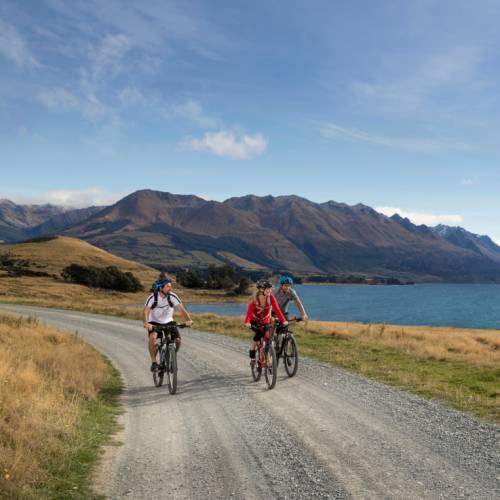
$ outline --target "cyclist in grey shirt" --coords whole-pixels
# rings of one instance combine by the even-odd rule
[[[294,301],[299,311],[302,321],[308,321],[308,316],[302,303],[296,291],[292,287],[293,283],[293,279],[289,276],[281,276],[279,281],[280,287],[274,295],[282,312],[287,316],[288,314],[288,306],[290,301]]]

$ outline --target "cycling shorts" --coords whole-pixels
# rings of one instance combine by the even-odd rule
[[[255,342],[259,342],[264,336],[266,332],[271,330],[271,325],[258,325],[254,323],[252,324],[255,326],[259,326],[263,327],[258,330],[259,331],[254,331],[254,335],[253,339]]]
[[[181,336],[177,327],[173,327],[175,328],[171,328],[171,335],[172,339],[181,338]],[[160,323],[152,321],[151,320],[150,324],[154,326],[158,326],[163,327],[171,325],[174,326],[174,322],[164,323]],[[159,331],[161,332],[156,332],[157,336],[157,339],[161,339],[163,336],[163,332]],[[148,331],[148,335],[154,332],[156,330],[150,330],[152,331]]]

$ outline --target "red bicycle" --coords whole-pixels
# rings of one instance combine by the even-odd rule
[[[252,377],[255,382],[259,381],[263,371],[268,389],[272,389],[275,387],[277,378],[277,358],[273,340],[270,335],[270,331],[269,327],[265,326],[252,325],[252,330],[257,333],[264,333],[257,345],[256,359],[251,362]]]

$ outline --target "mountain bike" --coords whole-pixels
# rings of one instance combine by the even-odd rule
[[[178,371],[176,351],[176,340],[179,336],[178,328],[185,328],[187,324],[178,324],[172,322],[168,324],[160,326],[156,324],[152,329],[157,332],[157,337],[156,341],[159,359],[157,371],[153,371],[153,380],[156,387],[160,387],[163,385],[164,375],[167,374],[167,383],[170,394],[175,394],[177,389],[177,373]]]
[[[276,324],[273,330],[273,336],[274,344],[276,347],[277,359],[277,363],[279,366],[279,360],[282,356],[286,372],[289,377],[295,376],[297,372],[299,359],[297,344],[293,333],[289,328],[290,323],[302,321],[302,318],[289,318],[287,326]]]
[[[273,389],[275,386],[277,378],[277,359],[273,340],[270,335],[269,327],[263,326],[252,325],[252,330],[257,333],[262,333],[264,330],[264,334],[257,345],[256,359],[251,361],[251,368],[253,380],[256,382],[260,380],[263,371],[268,389]]]

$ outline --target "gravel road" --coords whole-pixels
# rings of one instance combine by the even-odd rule
[[[247,356],[247,344],[235,339],[192,330],[183,330],[183,345],[179,353],[179,389],[176,395],[170,396],[166,387],[153,387],[146,347],[146,335],[139,321],[72,312],[2,304],[2,309],[36,316],[47,323],[79,334],[107,356],[122,373],[126,387],[123,400],[126,410],[124,417],[123,445],[106,459],[98,482],[103,494],[112,499],[174,498],[183,499],[269,498],[290,499],[320,498],[391,499],[410,499],[461,498],[500,499],[500,427],[482,422],[437,403],[427,401],[327,365],[303,359],[296,377],[289,379],[281,367],[275,390],[267,390],[264,382],[252,383]]]

